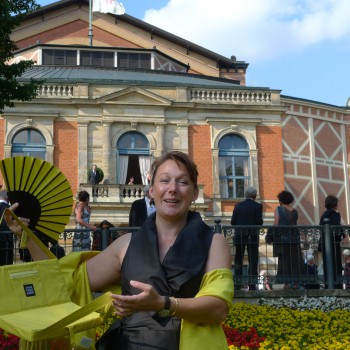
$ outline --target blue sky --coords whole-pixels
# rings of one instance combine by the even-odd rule
[[[237,60],[249,63],[247,74],[247,85],[265,87],[282,90],[282,94],[341,106],[345,106],[350,95],[350,9],[349,0],[182,0],[123,0],[122,2],[128,14],[225,56],[236,56]],[[40,5],[51,4],[54,0],[37,0]]]

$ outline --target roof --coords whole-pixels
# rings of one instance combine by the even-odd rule
[[[113,16],[123,21],[148,32],[153,36],[156,36],[165,39],[174,43],[187,49],[188,52],[193,52],[204,56],[217,62],[218,67],[223,68],[233,68],[246,70],[249,64],[243,61],[238,61],[234,58],[228,58],[182,38],[136,18],[127,14],[119,15],[110,14],[108,15]],[[76,4],[80,6],[84,4],[86,5],[90,4],[88,0],[61,0],[51,4],[41,7],[37,10],[30,13],[26,14],[25,18],[29,19],[35,17],[42,16],[47,13],[63,8],[69,5]]]
[[[240,86],[238,81],[194,74],[182,73],[175,73],[162,71],[146,70],[130,70],[114,68],[96,67],[68,66],[47,66],[35,65],[25,71],[22,76],[18,78],[18,81],[29,81],[30,79],[47,80],[50,82],[90,83],[109,84],[147,85],[168,86],[195,86],[221,88],[242,88],[247,89],[247,87]]]

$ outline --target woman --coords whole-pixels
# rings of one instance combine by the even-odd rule
[[[134,185],[134,177],[130,177],[128,184],[129,185]]]
[[[91,208],[89,204],[89,200],[90,196],[87,191],[82,191],[78,195],[78,199],[79,201],[76,205],[74,209],[74,213],[76,225],[76,229],[91,229],[92,231],[96,231],[97,227],[89,223],[91,214]],[[85,251],[91,249],[91,236],[90,231],[74,232],[72,247],[73,251]]]
[[[113,294],[113,304],[116,314],[122,318],[118,343],[118,349],[138,350],[149,349],[176,350],[181,349],[227,349],[227,343],[220,323],[225,320],[233,295],[233,285],[231,269],[231,258],[227,241],[222,235],[213,233],[211,228],[204,223],[198,213],[188,211],[191,203],[197,199],[198,193],[197,177],[198,173],[195,165],[188,155],[175,151],[164,155],[154,162],[150,194],[154,199],[157,211],[147,219],[139,231],[133,234],[125,234],[115,241],[104,251],[87,261],[86,266],[89,283],[92,291],[103,290],[114,283],[121,283],[122,295]],[[45,257],[33,242],[27,242],[37,259]],[[17,225],[7,216],[9,227],[15,232],[19,231]]]
[[[289,288],[290,286],[296,289],[298,288],[298,284],[293,283],[293,277],[299,277],[305,274],[305,269],[302,252],[301,252],[299,232],[295,229],[282,228],[280,236],[280,243],[276,243],[280,246],[276,249],[278,252],[278,267],[277,276],[282,277],[286,283],[284,288]],[[279,206],[275,209],[274,216],[274,225],[279,225],[283,226],[288,225],[297,225],[298,215],[298,211],[291,205],[294,201],[294,197],[290,191],[283,191],[278,194]]]
[[[325,200],[325,205],[326,211],[322,215],[320,219],[320,225],[328,224],[331,226],[337,226],[341,225],[341,217],[339,212],[337,211],[338,207],[338,198],[332,195],[328,195]],[[333,270],[333,274],[335,279],[342,279],[342,268],[341,249],[340,245],[342,240],[345,236],[344,232],[336,233],[332,230],[332,237],[331,237],[333,252],[334,259]],[[324,241],[321,244],[323,255],[323,261],[325,284],[326,288],[328,288],[328,279],[326,258]],[[335,283],[334,286],[335,289],[342,289],[342,283]]]

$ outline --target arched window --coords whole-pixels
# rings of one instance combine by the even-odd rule
[[[12,143],[11,156],[30,156],[38,158],[45,160],[46,158],[46,141],[42,134],[38,131],[34,129],[28,128],[29,129],[24,129],[16,133],[12,139]]]
[[[250,175],[250,167],[249,148],[248,144],[244,138],[238,135],[232,134],[224,136],[219,142],[219,173],[221,197],[224,198],[244,198],[245,188],[250,185],[251,176]]]
[[[147,172],[150,168],[153,158],[150,154],[150,147],[147,138],[142,134],[138,132],[127,132],[119,138],[117,143],[118,155],[117,169],[118,177],[118,182],[121,184],[127,184],[132,176],[135,184],[146,184],[146,176]]]

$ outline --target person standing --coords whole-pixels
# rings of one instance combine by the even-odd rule
[[[328,224],[331,226],[337,226],[341,225],[341,214],[337,211],[338,207],[338,198],[333,195],[328,195],[325,199],[325,205],[326,211],[322,215],[320,219],[320,225]],[[339,234],[332,231],[332,235],[331,239],[332,243],[333,253],[334,260],[333,267],[334,278],[341,280],[342,276],[342,266],[341,245],[340,247],[341,242],[345,236],[344,232],[342,230]],[[328,290],[328,281],[327,266],[325,250],[324,241],[320,244],[322,245],[323,262],[325,285]],[[342,283],[335,283],[334,286],[335,289],[342,289]]]
[[[305,266],[306,270],[306,275],[307,273],[309,283],[305,284],[305,289],[320,289],[320,285],[317,281],[318,271],[318,267],[314,260],[314,256],[312,254],[308,254],[306,258]]]
[[[88,179],[90,184],[98,184],[100,181],[99,177],[99,173],[98,173],[96,164],[93,164],[91,171],[89,171],[89,179]]]
[[[149,192],[150,186],[146,185],[144,189],[145,195],[145,197],[134,201],[132,204],[129,214],[129,227],[141,227],[146,219],[147,219],[147,217],[154,213],[156,210],[155,206],[154,201],[151,197]]]
[[[255,283],[250,283],[249,288],[251,290],[256,290],[256,285],[258,282],[258,272],[259,250],[259,230],[253,229],[255,230],[236,229],[235,232],[234,241],[236,252],[234,262],[234,270],[236,276],[242,276],[243,258],[244,260],[245,247],[247,246],[249,266],[248,267],[248,273],[249,277],[254,279]],[[247,187],[245,194],[245,200],[237,204],[236,205],[233,211],[231,219],[231,225],[263,225],[263,220],[262,216],[263,208],[262,204],[256,202],[257,189],[253,187]],[[240,283],[235,286],[237,290],[241,288]]]
[[[2,190],[0,193],[0,218],[2,218],[0,225],[0,266],[13,264],[14,254],[14,244],[13,235],[10,231],[7,225],[5,220],[3,218],[3,214],[5,209],[10,207],[8,197],[7,190]]]
[[[79,232],[75,232],[73,237],[72,250],[75,251],[82,251],[91,250],[91,235],[90,231],[86,231],[87,228],[93,231],[97,231],[97,227],[89,223],[91,214],[91,208],[89,202],[90,194],[86,191],[80,191],[78,195],[78,199],[79,201],[76,205],[74,210],[74,214],[76,223],[76,229],[84,229],[84,231]]]
[[[134,177],[130,177],[128,184],[129,185],[134,185]]]
[[[174,151],[163,155],[155,161],[150,193],[156,204],[157,210],[154,214],[148,217],[141,229],[133,233],[126,233],[101,252],[73,269],[71,293],[77,298],[81,295],[91,297],[91,291],[108,290],[112,284],[120,284],[122,294],[112,294],[112,302],[117,320],[113,327],[111,343],[107,332],[99,341],[102,347],[134,350],[159,349],[165,350],[194,349],[204,349],[227,350],[227,341],[221,324],[227,317],[233,298],[233,284],[231,268],[231,257],[227,240],[203,222],[200,214],[189,210],[190,204],[198,198],[198,173],[196,165],[186,153]],[[28,246],[37,261],[47,256],[35,242],[29,239]],[[23,230],[7,212],[6,220],[10,228],[19,236]],[[14,211],[18,206],[17,202],[10,208]],[[103,337],[107,341],[103,346]],[[96,349],[101,349],[97,343]],[[23,218],[25,224],[28,219]]]
[[[280,249],[278,249],[278,267],[277,276],[282,278],[285,283],[284,289],[291,287],[295,289],[299,288],[298,284],[293,283],[293,277],[300,277],[306,274],[305,266],[300,244],[300,235],[298,230],[293,228],[290,229],[286,228],[282,228],[280,236],[282,241],[279,243]],[[279,206],[275,209],[274,216],[274,225],[284,226],[289,225],[297,225],[298,215],[298,211],[291,205],[294,201],[294,197],[291,192],[284,190],[278,194]]]

